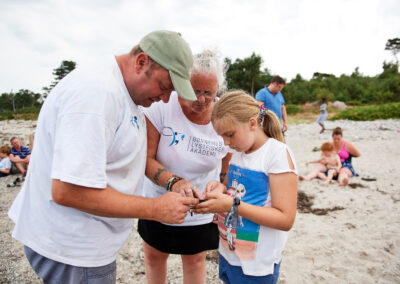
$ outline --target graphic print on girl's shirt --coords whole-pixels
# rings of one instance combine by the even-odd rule
[[[269,177],[263,172],[255,171],[243,168],[233,164],[230,164],[228,176],[229,184],[228,194],[233,197],[237,196],[244,202],[259,206],[265,206],[269,193]],[[239,259],[250,261],[255,259],[259,237],[260,225],[242,217],[243,227],[239,227],[231,230],[234,240],[233,248],[230,249],[227,239],[227,229],[224,225],[226,214],[224,213],[220,213],[215,215],[219,229],[221,242],[225,250],[229,253],[233,253],[237,255]]]

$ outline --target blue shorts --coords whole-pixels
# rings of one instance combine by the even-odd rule
[[[236,266],[230,265],[224,257],[219,253],[219,276],[222,281],[226,284],[241,284],[245,283],[264,284],[276,284],[278,280],[279,276],[280,263],[274,265],[274,273],[269,275],[261,276],[257,276],[245,275],[242,270],[241,266]]]
[[[79,267],[66,264],[49,259],[37,253],[28,247],[24,245],[26,256],[32,267],[38,276],[42,278],[45,283],[53,284],[57,283],[70,284],[82,284],[86,283],[95,284],[116,284],[116,261],[104,266],[96,267]]]
[[[351,160],[349,161],[347,158],[343,163],[342,161],[342,166],[343,168],[347,168],[351,171],[353,176],[357,177],[358,175],[355,171],[352,165]]]

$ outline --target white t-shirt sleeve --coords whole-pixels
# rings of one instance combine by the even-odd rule
[[[52,179],[58,179],[62,181],[87,187],[99,188],[103,188],[107,187],[106,168],[107,140],[110,136],[109,130],[105,126],[104,118],[100,114],[77,113],[71,113],[69,114],[61,115],[58,119],[54,140],[54,152],[52,164]]]
[[[297,176],[297,170],[293,153],[292,152],[287,146],[287,145],[282,143],[276,142],[273,148],[274,148],[273,154],[270,156],[272,157],[270,161],[269,160],[268,171],[267,169],[268,174],[276,174],[281,173],[292,172],[296,174]],[[292,160],[293,166],[294,164],[294,169],[291,169],[289,165],[288,157],[287,153],[289,153],[289,155]]]
[[[2,159],[0,163],[0,168],[3,169],[11,169],[12,165],[10,159],[7,157],[6,157]]]
[[[160,134],[161,133],[163,126],[164,111],[165,103],[161,101],[154,103],[149,107],[147,108],[143,108],[144,113],[145,115],[157,130]]]

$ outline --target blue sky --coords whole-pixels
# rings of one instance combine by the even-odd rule
[[[191,46],[194,53],[206,47],[218,46],[223,56],[233,59],[248,57],[254,52],[262,56],[264,60],[263,67],[289,80],[299,74],[308,79],[316,72],[330,73],[336,75],[351,74],[357,66],[362,74],[373,76],[382,72],[382,62],[394,60],[393,54],[384,50],[386,42],[389,38],[400,37],[400,0],[301,0],[271,1],[251,0],[247,1],[233,0],[209,0],[189,1],[167,0],[112,0],[0,0],[0,93],[14,91],[24,88],[40,93],[42,88],[49,85],[53,79],[52,70],[59,66],[62,60],[72,60],[78,63],[106,56],[126,53],[148,32],[159,29],[179,31]]]

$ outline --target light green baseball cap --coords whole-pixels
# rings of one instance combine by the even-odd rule
[[[188,101],[195,101],[197,98],[190,82],[190,72],[193,65],[193,56],[190,48],[186,41],[181,36],[181,34],[176,32],[163,30],[157,30],[159,31],[154,31],[145,36],[139,43],[140,48],[153,60],[169,71],[172,83],[179,96]]]

